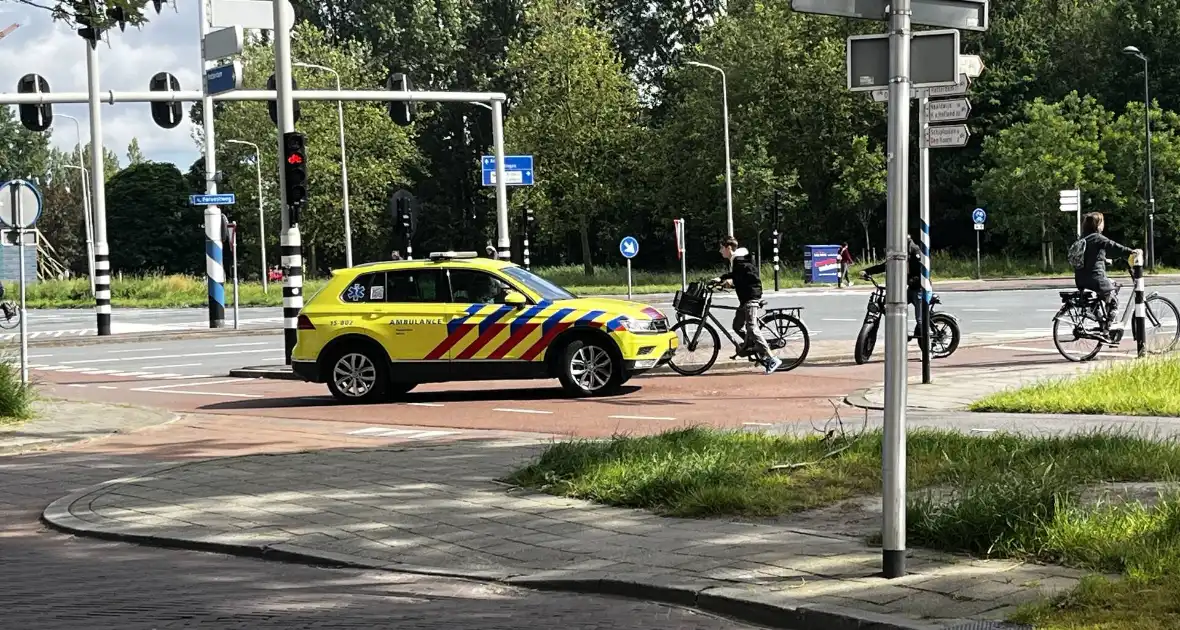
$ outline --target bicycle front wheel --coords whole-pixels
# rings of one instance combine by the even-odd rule
[[[760,321],[760,325],[773,355],[783,362],[776,371],[781,372],[792,370],[804,362],[809,352],[809,333],[803,322],[796,317],[787,313],[780,312],[767,314]]]
[[[687,376],[700,375],[712,367],[717,359],[720,351],[720,339],[716,330],[707,322],[698,318],[685,318],[673,325],[670,331],[677,335],[679,343],[678,347],[669,362],[669,366],[679,374]]]
[[[1156,295],[1147,299],[1145,303],[1145,349],[1148,353],[1161,354],[1175,350],[1180,340],[1180,310],[1170,299]]]
[[[7,317],[0,311],[0,329],[14,329],[19,325],[21,318],[21,313],[18,305],[12,302],[4,302],[11,316]]]

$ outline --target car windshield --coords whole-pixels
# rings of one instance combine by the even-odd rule
[[[520,267],[510,266],[502,269],[505,274],[524,285],[530,290],[539,295],[544,299],[551,301],[574,299],[577,297],[564,289]]]

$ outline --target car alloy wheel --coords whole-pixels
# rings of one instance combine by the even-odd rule
[[[585,345],[578,349],[571,358],[570,369],[570,374],[574,381],[583,389],[588,392],[594,392],[606,387],[612,378],[613,367],[611,358],[606,350],[596,345]]]
[[[338,390],[347,396],[355,398],[360,398],[372,391],[377,382],[377,368],[369,357],[361,353],[347,353],[336,361],[333,371],[333,379]]]

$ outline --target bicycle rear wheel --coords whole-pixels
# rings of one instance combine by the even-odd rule
[[[944,313],[936,313],[931,315],[930,325],[931,331],[931,354],[934,358],[939,359],[948,357],[955,352],[960,342],[961,333],[955,319]]]
[[[776,371],[781,372],[792,370],[804,362],[809,352],[809,333],[803,322],[795,316],[782,312],[766,314],[760,321],[760,326],[771,349],[772,355],[780,359],[782,363]]]
[[[1170,299],[1156,295],[1147,299],[1145,303],[1145,313],[1146,317],[1144,345],[1147,352],[1154,354],[1162,354],[1175,350],[1180,339],[1180,310]]]
[[[1053,321],[1053,331],[1054,343],[1060,354],[1069,361],[1081,362],[1093,359],[1101,350],[1102,342],[1090,336],[1100,331],[1100,324],[1093,314],[1092,308],[1067,304],[1059,310]]]
[[[677,335],[679,343],[678,347],[669,362],[669,366],[679,374],[687,376],[700,375],[712,367],[717,359],[720,351],[720,339],[716,330],[707,322],[698,318],[685,318],[673,325],[670,331]]]

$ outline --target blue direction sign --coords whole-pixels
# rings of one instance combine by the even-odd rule
[[[236,60],[230,64],[207,69],[205,73],[206,91],[211,95],[232,91],[241,88],[243,75],[241,62]]]
[[[505,186],[529,186],[534,185],[533,155],[516,155],[514,156],[504,156]],[[483,181],[483,186],[495,186],[495,160],[494,156],[483,155],[481,160]]]
[[[620,252],[625,258],[630,259],[636,256],[639,250],[639,245],[637,240],[631,236],[625,236],[620,243]]]
[[[985,223],[987,215],[985,211],[981,208],[976,208],[972,214],[972,218],[973,222],[977,224],[981,224]]]
[[[231,205],[235,204],[236,200],[235,194],[231,193],[225,194],[200,194],[190,195],[190,205]]]

